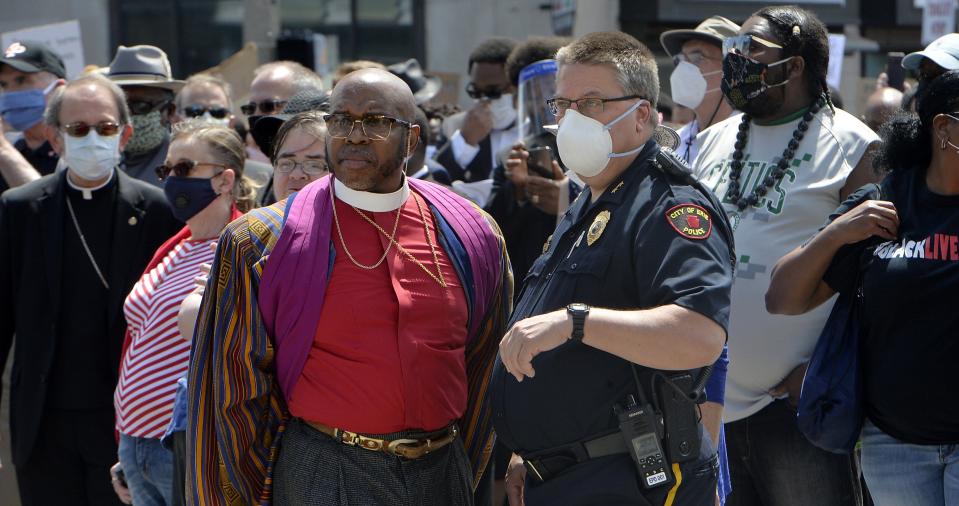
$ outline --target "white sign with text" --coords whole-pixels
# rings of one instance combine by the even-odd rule
[[[30,41],[37,41],[45,44],[63,59],[68,79],[73,79],[82,73],[85,63],[79,23],[76,19],[64,22],[21,29],[0,34],[0,49],[6,48],[15,42]]]

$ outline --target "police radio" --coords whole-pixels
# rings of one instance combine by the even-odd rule
[[[627,399],[627,405],[625,409],[615,405],[614,411],[618,417],[620,429],[625,441],[628,450],[637,468],[641,483],[646,490],[662,486],[671,485],[676,481],[671,471],[670,464],[661,445],[664,429],[660,416],[655,413],[651,405],[647,401],[637,405],[635,398],[631,394]]]

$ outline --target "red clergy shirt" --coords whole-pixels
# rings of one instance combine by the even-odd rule
[[[289,410],[296,417],[351,431],[372,434],[386,434],[411,429],[436,430],[463,416],[467,400],[465,357],[468,317],[467,297],[452,264],[439,242],[431,210],[420,196],[412,192],[402,208],[396,241],[436,275],[436,266],[415,199],[422,206],[447,287],[443,287],[394,245],[383,263],[374,269],[363,269],[351,262],[333,224],[333,241],[336,254],[313,344],[306,365],[289,398]],[[336,198],[335,205],[345,244],[357,262],[370,266],[381,257],[390,240],[359,215],[351,206]],[[390,234],[396,219],[395,212],[362,212]]]

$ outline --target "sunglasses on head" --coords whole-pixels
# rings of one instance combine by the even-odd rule
[[[469,83],[466,88],[467,94],[474,99],[480,99],[487,98],[493,100],[499,99],[506,91],[508,87],[503,87],[480,89],[476,87],[473,83]]]
[[[109,121],[103,121],[94,125],[90,125],[84,122],[76,122],[64,125],[61,129],[72,137],[82,138],[87,136],[91,129],[95,130],[99,136],[112,136],[117,134],[120,129],[120,125],[115,122]]]
[[[190,172],[193,168],[201,166],[211,166],[218,167],[224,170],[228,168],[226,165],[213,163],[201,162],[190,160],[185,160],[172,165],[166,164],[156,167],[155,172],[159,179],[163,181],[172,174],[177,177],[189,177]],[[212,177],[215,177],[220,174],[217,174]]]
[[[184,115],[190,118],[196,118],[202,116],[207,112],[209,112],[211,117],[218,119],[223,119],[229,115],[229,110],[224,107],[209,107],[197,105],[191,105],[184,108]]]
[[[275,112],[280,112],[287,102],[282,100],[268,99],[270,100],[264,100],[257,103],[252,101],[239,107],[245,115],[250,116],[256,114],[258,110],[262,114],[267,115],[272,114]]]
[[[150,113],[158,109],[165,107],[171,103],[171,100],[151,101],[136,99],[132,100],[128,100],[127,103],[132,115],[141,115]]]

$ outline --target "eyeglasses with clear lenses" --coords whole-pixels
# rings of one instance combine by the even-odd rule
[[[605,108],[605,103],[623,101],[644,98],[637,95],[631,95],[622,97],[608,98],[586,97],[574,100],[559,97],[551,98],[546,101],[548,107],[551,113],[556,116],[562,116],[575,102],[577,111],[586,116],[594,116],[602,113]]]
[[[163,181],[172,174],[177,177],[190,177],[190,172],[193,168],[203,166],[212,166],[221,168],[221,171],[213,176],[214,178],[228,168],[226,165],[213,163],[201,162],[190,160],[185,160],[172,165],[166,164],[156,167],[155,172],[159,179]]]
[[[383,115],[367,115],[360,119],[354,119],[351,115],[340,113],[324,115],[329,137],[343,139],[349,138],[358,122],[361,126],[362,133],[369,139],[375,141],[381,141],[386,139],[390,136],[393,124],[396,123],[408,128],[412,127],[412,123],[399,119]]]
[[[190,118],[196,118],[202,116],[207,112],[209,112],[211,117],[218,119],[223,119],[229,115],[229,110],[224,107],[208,107],[200,105],[191,105],[184,108],[184,115]]]
[[[306,174],[312,176],[317,176],[329,172],[327,163],[322,160],[306,160],[301,162],[288,158],[284,158],[277,161],[275,166],[275,170],[280,173],[291,173],[298,167]]]
[[[684,61],[692,64],[698,67],[705,61],[713,58],[698,50],[687,53],[679,53],[672,57],[674,66],[678,66],[680,62]]]
[[[267,115],[282,111],[282,109],[287,103],[287,101],[271,99],[258,102],[250,102],[241,106],[240,108],[242,113],[248,116],[255,115],[259,111],[262,115]]]
[[[727,37],[723,42],[723,54],[735,51],[746,57],[753,57],[761,55],[767,49],[783,49],[783,46],[754,35],[737,35],[739,36]]]
[[[90,125],[84,122],[76,122],[64,125],[61,129],[72,137],[82,138],[87,136],[91,129],[96,131],[98,135],[107,137],[115,135],[120,131],[120,125],[115,122],[109,121],[102,121],[94,125]]]

